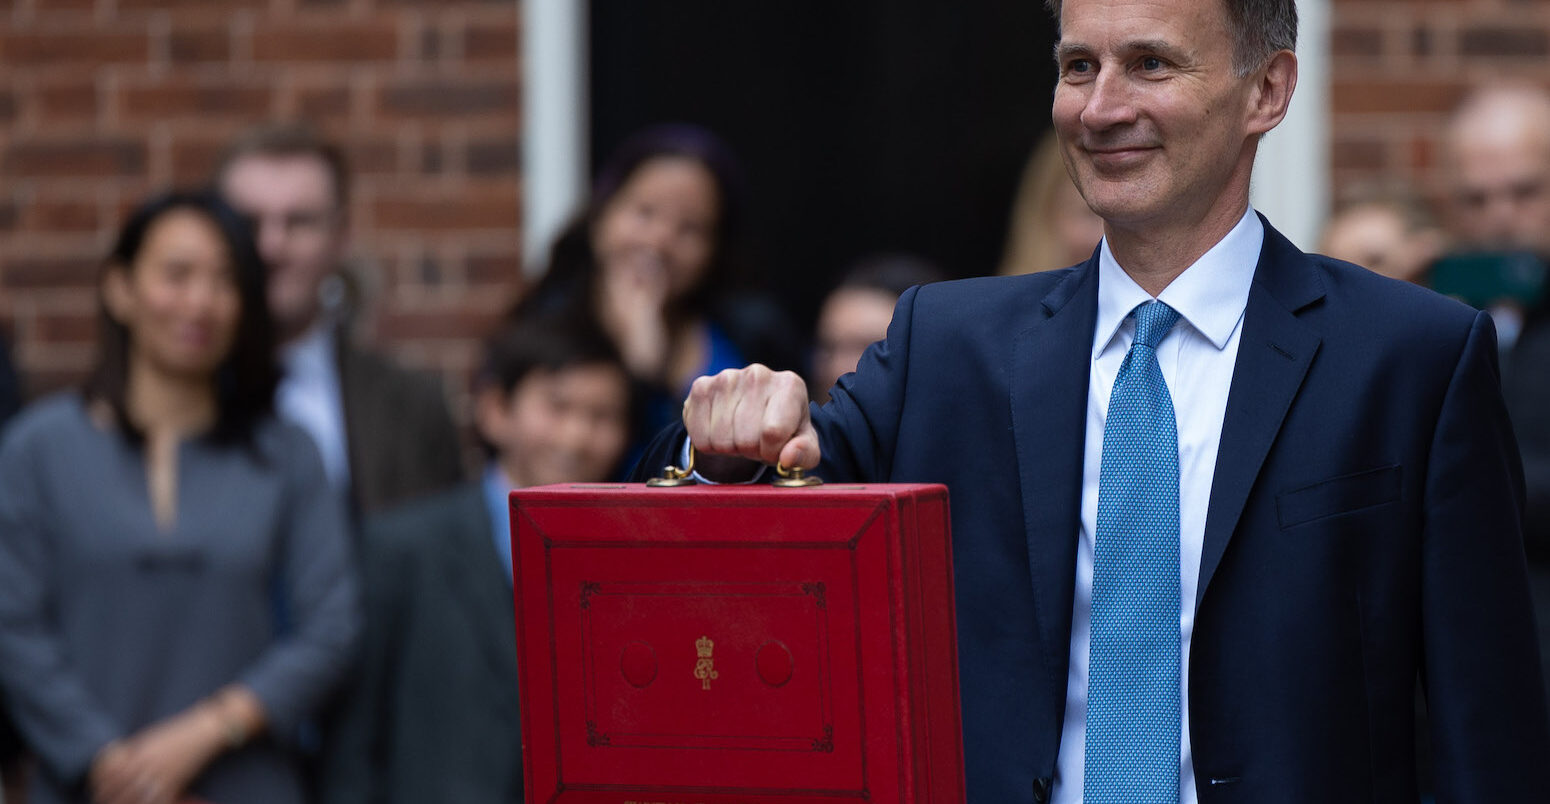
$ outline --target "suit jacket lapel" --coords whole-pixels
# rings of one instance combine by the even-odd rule
[[[1069,652],[1076,544],[1079,525],[1088,383],[1097,301],[1097,252],[1091,260],[1073,270],[1040,301],[1033,324],[1018,334],[1014,343],[1010,375],[1012,417],[1036,617],[1044,656],[1054,677],[1064,678]]]
[[[1261,468],[1320,345],[1320,336],[1296,314],[1324,296],[1323,285],[1307,257],[1266,222],[1263,248],[1249,295],[1222,431],[1207,514],[1200,573],[1195,604],[1197,609],[1225,552]]]

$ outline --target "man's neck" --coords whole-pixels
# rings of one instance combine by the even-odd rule
[[[1248,208],[1248,195],[1246,185],[1241,193],[1231,193],[1200,215],[1186,217],[1184,221],[1159,225],[1151,221],[1134,223],[1119,221],[1104,221],[1105,237],[1116,261],[1141,288],[1154,297],[1158,296],[1167,286],[1228,234],[1242,219]]]

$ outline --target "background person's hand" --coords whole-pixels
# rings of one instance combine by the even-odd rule
[[[181,713],[151,725],[122,740],[111,743],[99,752],[90,772],[90,785],[94,804],[171,804],[178,801],[199,772],[226,748],[226,739],[219,716],[207,705],[197,705]]]
[[[733,456],[788,468],[812,469],[821,461],[818,439],[810,418],[807,389],[802,379],[792,371],[775,372],[759,363],[741,369],[731,369],[695,380],[684,407],[683,418],[690,439],[697,451],[707,455]],[[704,470],[700,469],[702,475],[718,479]]]
[[[638,255],[629,259],[615,260],[602,267],[598,301],[600,318],[605,329],[617,345],[628,369],[637,377],[655,382],[663,381],[669,354],[670,333],[665,311],[668,299],[669,277],[659,258],[648,255]]]

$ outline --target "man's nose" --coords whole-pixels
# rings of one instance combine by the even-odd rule
[[[1094,81],[1081,115],[1081,123],[1090,130],[1102,130],[1134,122],[1136,116],[1133,93],[1134,88],[1123,69],[1103,69]]]
[[[262,219],[257,222],[255,243],[263,260],[268,264],[274,264],[283,252],[288,238],[288,231],[284,221],[275,219]]]

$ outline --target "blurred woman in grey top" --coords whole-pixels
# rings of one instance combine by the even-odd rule
[[[342,506],[325,481],[316,449],[302,432],[273,418],[272,398],[277,376],[261,265],[243,220],[211,194],[175,194],[152,201],[132,214],[103,270],[99,291],[102,307],[97,365],[82,391],[44,399],[13,422],[0,449],[0,682],[23,735],[40,759],[32,803],[160,804],[196,800],[225,804],[302,802],[304,786],[286,739],[339,681],[350,662],[361,622]]]

